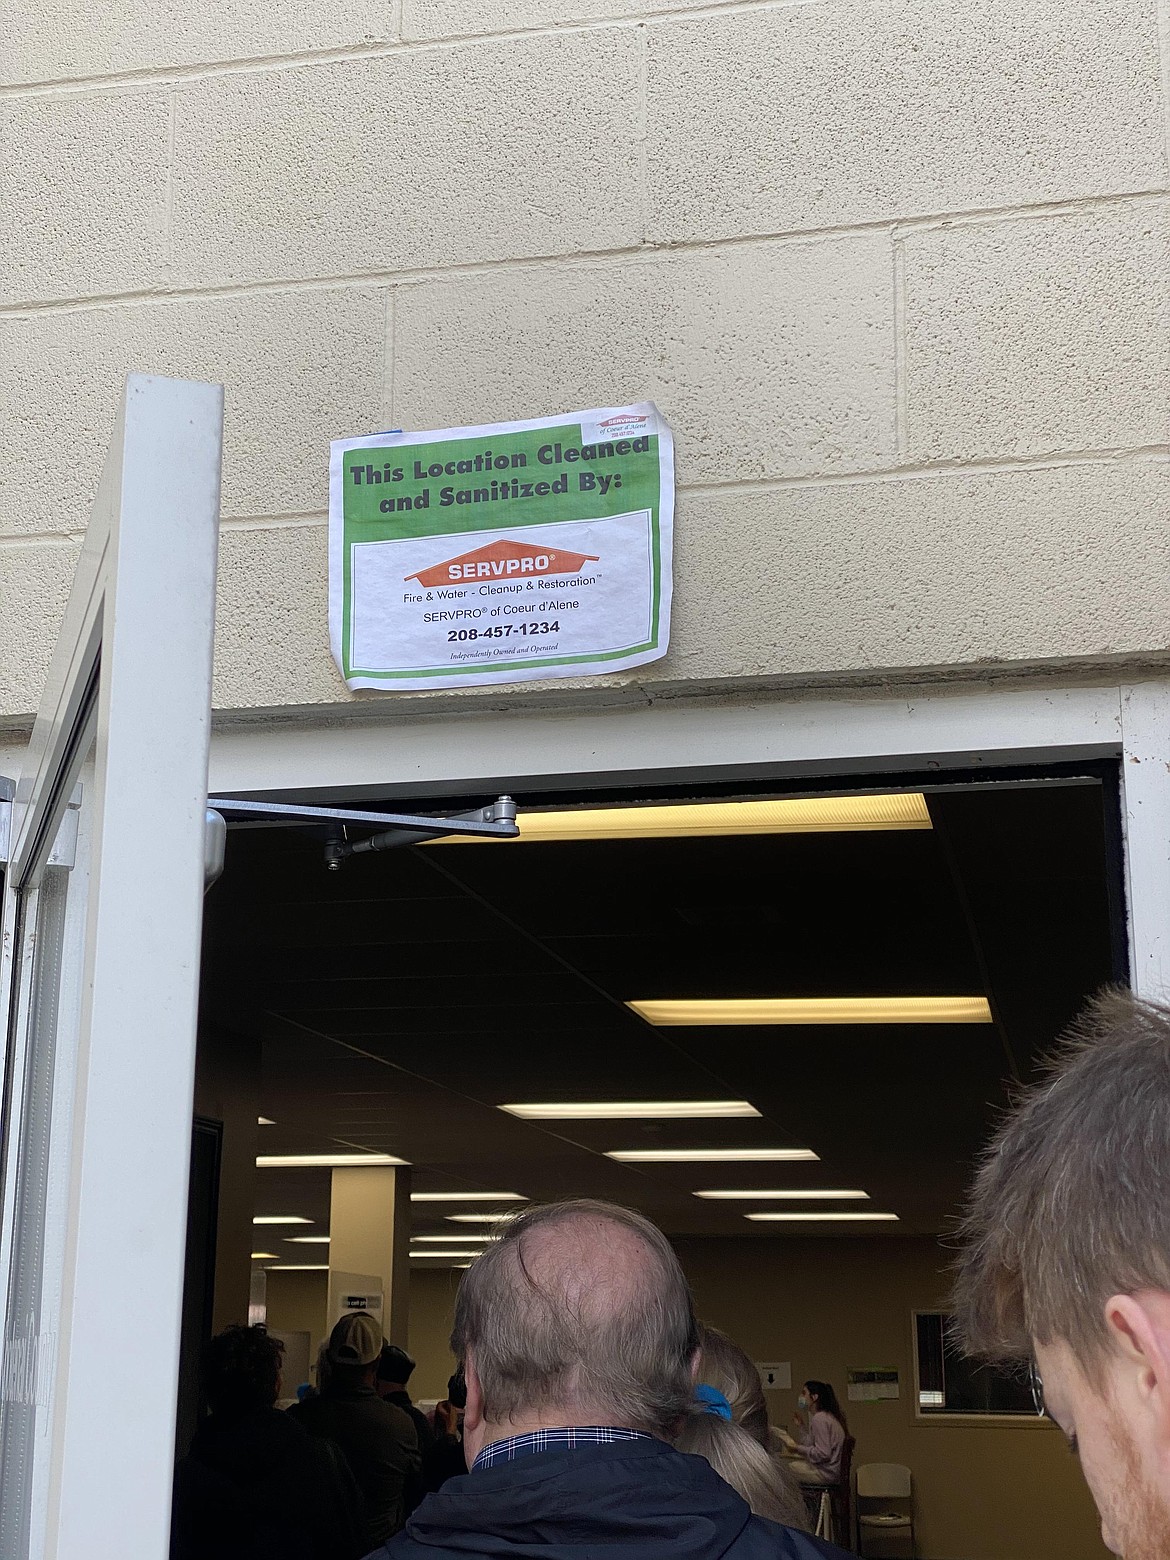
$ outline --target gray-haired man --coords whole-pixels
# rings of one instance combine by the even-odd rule
[[[604,1203],[581,1201],[530,1210],[507,1225],[500,1239],[472,1266],[460,1286],[452,1344],[468,1379],[463,1442],[471,1471],[426,1498],[402,1533],[377,1553],[381,1560],[444,1560],[449,1557],[528,1555],[533,1560],[583,1560],[605,1552],[642,1560],[815,1560],[841,1553],[802,1534],[752,1515],[747,1505],[702,1459],[675,1451],[667,1439],[692,1402],[699,1335],[688,1287],[673,1250],[661,1232],[639,1215]]]
[[[1005,1361],[1031,1361],[1038,1408],[1059,1424],[1079,1458],[1100,1513],[1105,1543],[1126,1560],[1161,1560],[1170,1553],[1170,1010],[1114,993],[1097,1000],[1058,1053],[1046,1078],[1021,1101],[989,1149],[968,1210],[956,1295],[957,1325],[968,1352]]]

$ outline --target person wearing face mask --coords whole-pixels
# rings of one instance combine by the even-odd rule
[[[801,1485],[833,1485],[840,1482],[844,1449],[848,1434],[847,1423],[833,1388],[828,1382],[811,1380],[804,1383],[797,1405],[807,1417],[807,1426],[799,1415],[794,1417],[795,1437],[780,1431],[782,1440],[794,1455],[789,1467]]]

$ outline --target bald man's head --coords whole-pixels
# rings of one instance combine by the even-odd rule
[[[483,1395],[485,1415],[498,1425],[553,1414],[565,1425],[604,1424],[665,1433],[685,1411],[691,1395],[691,1361],[699,1340],[689,1288],[672,1248],[659,1230],[637,1214],[610,1204],[583,1200],[530,1209],[502,1228],[500,1237],[468,1271],[459,1289],[452,1346],[461,1362],[471,1353]]]

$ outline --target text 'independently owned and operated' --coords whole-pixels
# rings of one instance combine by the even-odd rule
[[[673,445],[669,429],[651,403],[511,423],[334,441],[332,448],[330,493],[330,625],[334,655],[350,688],[415,689],[586,675],[620,670],[660,658],[668,647],[673,543]]]

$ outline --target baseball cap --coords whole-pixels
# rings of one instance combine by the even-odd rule
[[[383,1335],[379,1324],[368,1312],[356,1311],[342,1316],[331,1331],[327,1352],[329,1360],[335,1365],[369,1365],[379,1358],[383,1345]]]
[[[378,1368],[378,1379],[383,1381],[407,1383],[417,1363],[402,1347],[387,1343],[383,1347]]]

